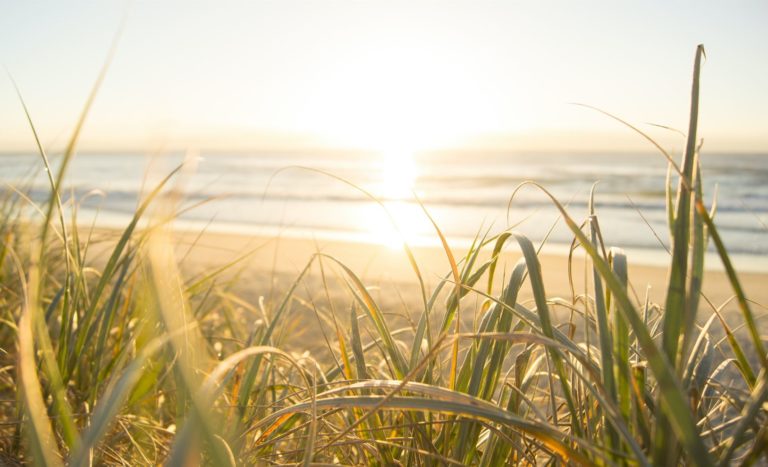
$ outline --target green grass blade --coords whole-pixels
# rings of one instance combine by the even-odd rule
[[[325,254],[320,254],[324,257],[334,262],[341,267],[352,282],[361,300],[361,304],[374,324],[384,344],[385,349],[392,360],[396,374],[399,378],[403,378],[408,372],[405,360],[399,348],[395,343],[391,333],[381,311],[376,303],[361,280],[351,269],[335,258]]]
[[[561,432],[551,426],[531,421],[508,412],[496,406],[476,398],[458,401],[441,399],[437,400],[423,397],[404,397],[396,396],[384,401],[382,409],[409,410],[460,415],[465,418],[483,419],[513,427],[538,440],[557,453],[562,460],[572,460],[582,465],[589,465],[589,461],[584,456],[564,442],[560,441],[563,436]],[[362,408],[370,408],[378,406],[384,398],[383,396],[336,396],[328,399],[323,398],[316,401],[317,409]],[[286,414],[307,412],[310,407],[310,402],[304,402],[285,408],[274,413],[260,424],[278,419]],[[590,445],[575,438],[568,439],[577,443],[585,450],[592,450],[595,455],[601,454]]]
[[[756,322],[743,289],[737,275],[723,242],[714,224],[702,202],[698,201],[696,204],[696,208],[699,214],[706,225],[710,236],[720,257],[726,272],[727,276],[736,296],[739,307],[757,353],[758,358],[764,370],[768,372],[768,357]]]
[[[552,194],[543,187],[533,182],[528,182],[547,195],[562,215],[566,224],[590,257],[617,303],[617,307],[622,313],[636,336],[657,381],[662,408],[668,417],[675,436],[682,442],[692,461],[700,465],[711,466],[712,462],[707,450],[699,436],[685,397],[674,370],[665,354],[657,347],[645,324],[609,265],[601,256],[578,226]]]
[[[691,262],[687,288],[686,306],[684,317],[682,340],[677,359],[678,373],[684,367],[694,335],[694,329],[701,296],[704,276],[704,264],[707,245],[704,224],[698,211],[694,209],[692,214],[691,239]],[[697,150],[695,156],[694,167],[694,194],[697,200],[703,200],[701,173]]]
[[[262,336],[260,342],[261,346],[269,344],[277,326],[281,321],[282,317],[286,313],[293,298],[293,295],[298,285],[304,276],[309,272],[310,268],[314,261],[315,255],[308,262],[294,281],[285,295],[279,307],[270,321],[266,330]],[[241,418],[245,417],[248,402],[260,367],[261,358],[258,354],[246,372],[238,392],[237,402]]]
[[[691,94],[691,105],[687,140],[677,192],[676,210],[672,249],[672,254],[663,322],[663,347],[671,362],[676,362],[678,350],[685,321],[686,303],[686,289],[688,277],[688,260],[692,209],[691,202],[691,181],[694,175],[697,132],[699,92],[699,80],[701,60],[704,53],[703,46],[698,46],[696,53]]]
[[[544,335],[550,338],[555,338],[546,297],[540,265],[536,251],[529,239],[521,234],[513,233],[524,255],[527,267],[536,305]],[[571,424],[576,434],[581,435],[581,428],[577,409],[573,399],[568,377],[559,352],[550,348],[548,350],[555,367],[571,418]]]
[[[612,331],[614,338],[614,348],[613,352],[616,358],[615,367],[618,401],[623,416],[626,421],[630,421],[632,402],[629,362],[630,352],[630,342],[629,329],[626,320],[619,310],[615,309],[613,313],[613,322]],[[627,257],[621,249],[611,248],[609,255],[610,263],[614,273],[627,294],[628,276]]]
[[[54,202],[59,195],[69,165],[74,155],[81,131],[95,99],[102,84],[113,59],[122,33],[125,19],[124,16],[123,21],[114,36],[106,58],[93,85],[65,149],[62,159],[47,206],[46,216],[41,235],[41,242],[45,245],[47,238],[48,226],[52,217],[53,211],[56,205]]]
[[[68,462],[72,466],[87,466],[91,464],[90,450],[95,447],[110,426],[115,423],[115,419],[126,400],[144,372],[147,361],[167,344],[170,334],[156,339],[143,347],[137,356],[120,375],[116,375],[108,385],[103,397],[94,408],[93,412],[89,420],[89,424],[82,437],[82,442],[72,454]]]
[[[614,337],[609,326],[608,307],[606,303],[606,295],[603,289],[603,281],[597,268],[593,266],[592,270],[594,291],[595,315],[597,323],[598,339],[601,362],[602,382],[608,395],[615,404],[619,402],[614,371]],[[594,248],[602,250],[599,240],[600,236],[597,216],[595,215],[594,200],[596,184],[594,184],[590,192],[589,203],[589,228],[591,241]],[[606,423],[606,441],[609,449],[616,449],[618,445],[618,434],[614,428]]]
[[[511,233],[507,232],[503,232],[496,240],[492,253],[492,262],[488,270],[488,280],[487,293],[492,294],[493,282],[495,276],[495,272],[497,265],[498,259],[502,249],[506,241],[511,237]]]
[[[37,374],[37,364],[35,360],[34,335],[33,331],[37,302],[37,267],[33,265],[30,269],[24,306],[18,325],[18,343],[19,347],[18,364],[19,393],[22,401],[28,427],[27,436],[34,460],[41,465],[57,466],[62,465],[61,458],[49,419],[42,391],[42,387]]]
[[[99,299],[106,289],[107,285],[114,275],[125,250],[137,227],[139,221],[153,200],[157,197],[168,182],[182,167],[179,166],[168,174],[152,191],[141,204],[136,211],[131,221],[124,231],[113,249],[105,267],[92,295],[92,300],[82,319],[83,325],[78,331],[78,336],[69,354],[70,368],[75,364],[76,357],[81,354],[87,338],[90,334],[90,327],[94,321],[94,316],[99,304]]]
[[[355,305],[351,307],[350,315],[352,339],[351,344],[356,366],[357,374],[357,379],[367,379],[368,377],[364,353],[360,334],[359,330],[358,319],[355,309]]]
[[[445,237],[440,229],[423,204],[419,203],[423,211],[433,226],[440,240],[447,259],[448,259],[455,283],[454,290],[452,295],[456,302],[454,315],[455,325],[455,333],[459,334],[461,321],[460,310],[460,302],[461,284],[462,282],[454,255]],[[451,360],[449,379],[449,384],[451,388],[456,388],[456,381],[458,362],[458,340],[454,340],[454,346],[451,351]]]

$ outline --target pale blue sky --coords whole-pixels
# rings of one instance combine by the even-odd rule
[[[696,44],[704,42],[709,57],[703,69],[701,134],[711,150],[768,151],[768,2],[510,2],[434,2],[284,1],[266,2],[135,1],[129,9],[126,28],[116,56],[83,134],[83,149],[112,149],[292,147],[306,145],[359,146],[381,149],[400,146],[410,149],[475,145],[535,149],[645,149],[644,143],[609,119],[567,103],[582,102],[601,107],[638,124],[649,122],[686,128],[692,60]],[[124,12],[124,2],[0,1],[0,63],[9,69],[21,88],[43,138],[52,149],[61,145],[72,128]],[[0,150],[33,150],[32,140],[10,82],[4,75],[0,79]],[[669,147],[680,146],[677,136],[651,129]]]

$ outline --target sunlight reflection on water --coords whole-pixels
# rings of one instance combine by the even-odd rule
[[[365,222],[372,242],[384,245],[394,250],[402,249],[404,243],[415,244],[419,238],[430,233],[430,223],[420,206],[415,201],[415,190],[420,171],[412,150],[399,148],[382,151],[380,155],[380,163],[376,166],[379,173],[373,192],[383,203],[389,215],[379,206],[373,205],[366,211]]]

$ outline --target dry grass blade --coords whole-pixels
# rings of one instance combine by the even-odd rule
[[[763,406],[768,400],[768,374],[764,368],[758,378],[758,383],[753,389],[740,414],[738,422],[731,435],[725,444],[727,448],[721,458],[720,466],[731,465],[734,461],[733,457],[737,448],[741,447],[745,440],[749,427],[754,424],[756,418],[761,410],[765,410]]]
[[[115,419],[119,411],[138,381],[148,360],[164,346],[173,336],[169,334],[155,339],[143,348],[140,353],[121,374],[113,379],[104,392],[105,396],[95,407],[88,427],[83,434],[82,443],[72,454],[68,463],[72,466],[86,466],[91,463],[90,450],[93,449]]]
[[[328,399],[317,399],[316,404],[318,409],[359,408],[370,408],[379,407],[386,409],[423,411],[434,413],[447,413],[475,419],[483,419],[512,426],[538,440],[554,451],[565,461],[573,461],[580,465],[591,465],[590,461],[567,444],[560,441],[563,435],[558,430],[543,424],[529,421],[525,419],[514,415],[498,407],[478,399],[471,403],[442,400],[414,396],[408,397],[391,397],[386,399],[382,396],[338,396]],[[278,419],[287,414],[306,412],[310,407],[310,402],[305,402],[283,409],[274,413],[268,420]],[[581,447],[599,455],[599,451],[595,451],[589,444],[581,443]],[[570,441],[578,442],[577,438]]]
[[[324,254],[320,254],[324,257],[332,261],[342,268],[352,282],[360,298],[361,304],[366,311],[376,327],[383,341],[388,354],[392,358],[396,373],[399,378],[403,378],[408,372],[406,362],[399,348],[395,343],[391,333],[382,313],[375,301],[361,280],[351,269],[334,257]]]
[[[460,309],[461,280],[457,264],[451,249],[444,235],[421,201],[416,198],[418,203],[433,226],[440,239],[444,251],[449,262],[455,283],[453,295],[456,303],[455,314],[455,333],[459,335],[461,318]],[[456,381],[458,362],[458,340],[455,340],[452,348],[451,355],[449,377],[449,383],[451,388],[456,388]]]

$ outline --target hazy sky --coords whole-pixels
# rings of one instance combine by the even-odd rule
[[[87,122],[81,147],[93,149],[225,148],[318,146],[356,146],[377,149],[475,146],[536,149],[645,149],[645,143],[609,119],[568,103],[583,102],[606,109],[640,125],[650,122],[686,129],[694,46],[704,42],[708,57],[703,69],[701,134],[711,150],[768,151],[768,5],[766,1],[583,2],[565,1],[515,2],[211,1],[157,1],[133,1],[113,64]],[[126,8],[124,2],[0,1],[0,61],[18,82],[45,143],[53,149],[62,145],[77,118]],[[0,150],[34,150],[33,141],[9,79],[0,75]],[[644,126],[672,147],[681,145],[678,135]]]

